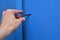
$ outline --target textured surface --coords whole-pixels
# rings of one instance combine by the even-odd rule
[[[27,19],[24,25],[25,25],[24,30],[24,40],[60,40],[60,0],[22,0],[25,2],[24,5],[24,9],[25,13],[31,13],[33,15],[28,18],[30,19]]]

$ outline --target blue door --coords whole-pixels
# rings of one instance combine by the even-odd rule
[[[24,12],[27,13],[31,13],[32,15],[23,23],[24,25],[24,40],[60,40],[60,0],[23,0],[24,4],[22,5],[24,5],[23,9],[24,7]]]
[[[22,0],[0,0],[0,20],[1,22],[2,15],[2,11],[6,10],[7,9],[16,9],[21,10],[22,8]],[[14,32],[7,37],[6,40],[22,40],[22,26],[18,26],[20,27]]]
[[[0,1],[0,20],[2,16],[2,11],[7,9],[18,9],[18,10],[23,9],[24,10],[24,13],[30,13],[33,14],[30,17],[26,18],[25,22],[21,25],[21,27],[18,28],[14,33],[12,33],[11,35],[9,35],[9,37],[6,40],[22,40],[22,26],[24,31],[23,31],[23,38],[24,40],[60,40],[60,0],[2,0]],[[24,3],[22,4],[22,3]],[[23,6],[22,6],[23,5]]]

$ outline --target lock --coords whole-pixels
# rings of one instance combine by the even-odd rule
[[[31,16],[31,14],[19,13],[14,15],[16,16],[15,17],[18,19],[21,17],[27,17]]]
[[[32,15],[30,14],[21,14],[21,17],[30,16]]]
[[[29,14],[20,13],[18,14],[20,17],[31,16],[31,14],[27,13]]]

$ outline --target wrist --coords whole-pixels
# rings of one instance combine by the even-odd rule
[[[3,27],[1,25],[0,27],[0,40],[5,40],[6,36],[5,38],[5,31]]]
[[[5,38],[0,29],[0,40],[4,40]]]
[[[1,40],[6,40],[4,39],[0,39]]]

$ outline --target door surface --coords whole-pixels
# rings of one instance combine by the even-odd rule
[[[31,13],[32,15],[23,23],[24,25],[24,40],[60,40],[60,0],[23,0],[24,4],[24,8],[23,6],[24,10],[24,12],[27,13]]]
[[[22,0],[0,0],[0,20],[1,22],[2,15],[2,11],[5,11],[7,9],[16,9],[21,10],[22,8]],[[20,27],[14,32],[7,37],[6,40],[22,40],[22,26],[18,26]]]
[[[31,13],[32,15],[30,17],[26,18],[26,19],[22,26],[18,28],[15,32],[10,35],[9,36],[6,40],[22,40],[22,31],[22,27],[25,27],[23,29],[24,29],[23,33],[25,34],[23,36],[24,40],[60,40],[60,0],[7,0],[1,0],[0,3],[0,19],[1,19],[2,15],[2,11],[8,9],[18,9],[19,10],[23,8],[23,9],[25,13]],[[23,1],[23,4],[22,3],[22,1]],[[22,8],[22,5],[23,5],[23,6]],[[1,20],[0,20],[0,21],[1,21]]]

